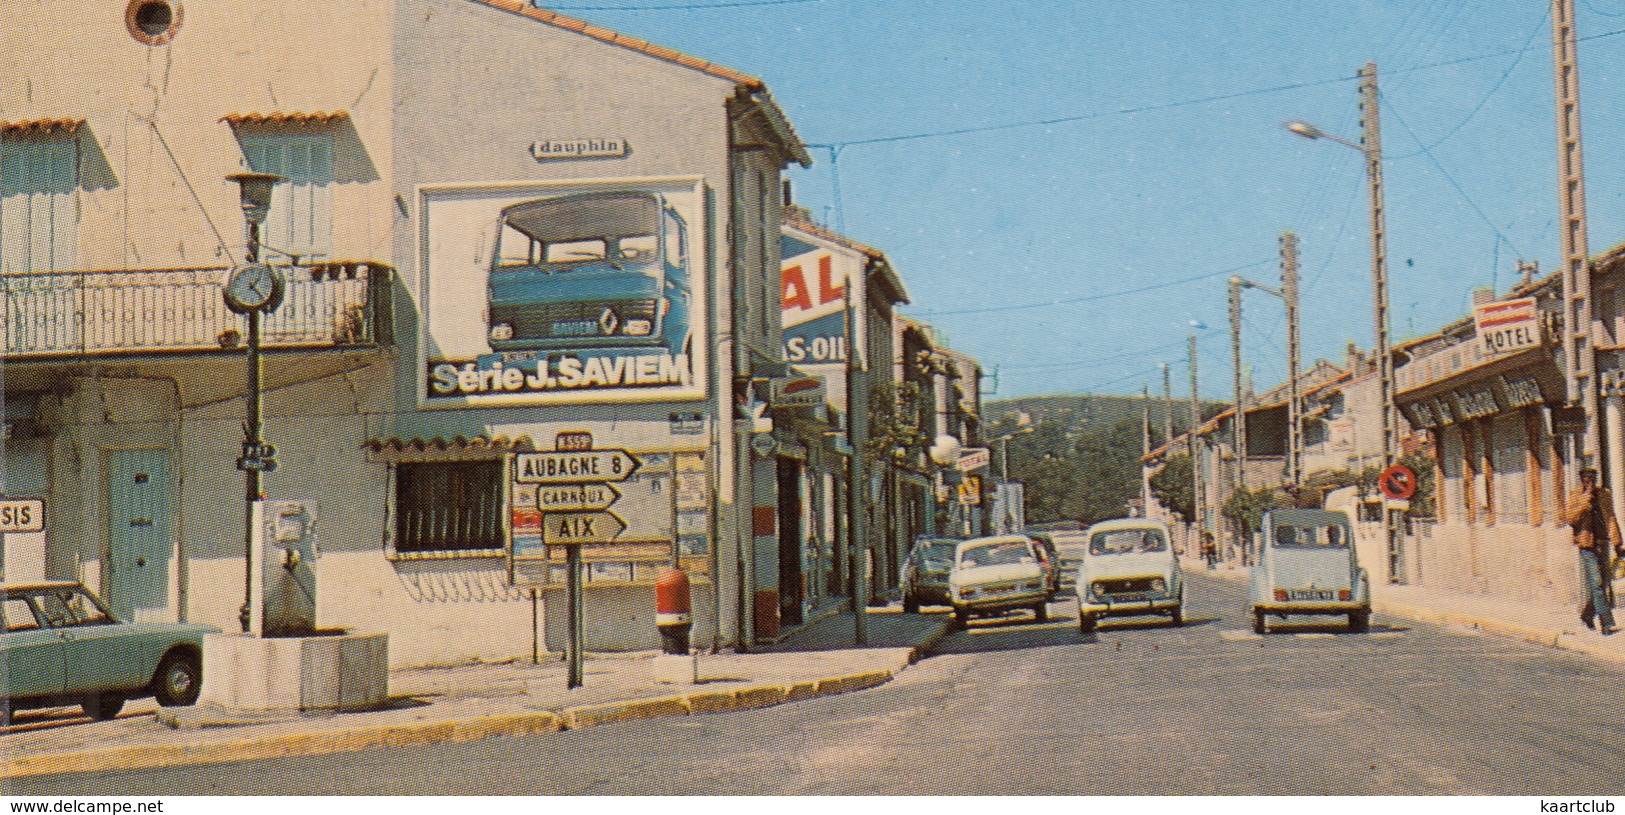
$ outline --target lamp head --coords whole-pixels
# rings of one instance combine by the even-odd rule
[[[1295,134],[1308,139],[1318,139],[1327,135],[1317,127],[1309,123],[1299,120],[1294,120],[1283,123],[1282,127]]]
[[[962,446],[960,440],[950,435],[944,434],[938,436],[929,450],[929,455],[932,461],[942,466],[948,466],[956,461]]]
[[[248,172],[229,175],[227,179],[239,185],[241,206],[245,219],[251,224],[262,224],[268,216],[274,185],[286,179],[280,175]]]

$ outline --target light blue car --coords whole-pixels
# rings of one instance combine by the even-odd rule
[[[113,617],[101,600],[75,581],[43,581],[34,583],[0,584],[0,685],[5,697],[0,703],[0,723],[9,723],[12,710],[78,703],[93,720],[116,717],[128,698],[153,695],[162,706],[193,704],[202,686],[202,636],[220,631],[215,627],[197,624],[122,622]]]
[[[1347,615],[1349,630],[1359,632],[1368,629],[1371,610],[1368,574],[1357,562],[1352,526],[1346,513],[1311,509],[1280,509],[1265,513],[1258,541],[1258,553],[1250,574],[1250,599],[1255,633],[1267,633],[1270,614],[1284,621],[1290,615]]]

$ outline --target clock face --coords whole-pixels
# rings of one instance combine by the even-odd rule
[[[264,264],[255,263],[237,267],[233,272],[225,287],[224,294],[227,305],[235,311],[242,312],[264,308],[274,299],[280,282],[274,270]]]

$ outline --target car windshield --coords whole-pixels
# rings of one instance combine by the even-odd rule
[[[1019,541],[1007,541],[964,548],[960,553],[960,565],[967,567],[1018,564],[1024,562],[1032,562],[1033,554],[1029,544]]]
[[[108,624],[114,622],[110,615],[94,600],[80,590],[69,588],[41,591],[33,596],[39,612],[49,626],[58,628],[87,625]]]
[[[935,541],[920,544],[917,550],[917,558],[921,561],[947,561],[952,559],[956,543],[952,541]]]
[[[1276,547],[1337,549],[1347,548],[1349,541],[1347,533],[1341,525],[1303,526],[1281,524],[1275,526],[1271,543]]]
[[[1098,532],[1091,537],[1089,548],[1090,554],[1099,555],[1126,554],[1137,552],[1160,552],[1166,550],[1167,544],[1162,532],[1157,529],[1118,529]]]

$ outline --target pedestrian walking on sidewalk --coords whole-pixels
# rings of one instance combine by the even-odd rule
[[[1569,496],[1565,521],[1571,526],[1585,582],[1586,601],[1580,612],[1581,621],[1589,628],[1595,628],[1593,617],[1602,624],[1600,633],[1607,636],[1616,630],[1612,612],[1613,600],[1611,589],[1612,570],[1611,555],[1624,555],[1620,528],[1613,512],[1611,495],[1607,489],[1598,485],[1598,470],[1587,467],[1580,471],[1581,487]]]
[[[1201,550],[1201,556],[1206,561],[1207,569],[1210,571],[1215,570],[1217,559],[1217,546],[1214,534],[1210,531],[1203,531],[1202,535]]]

